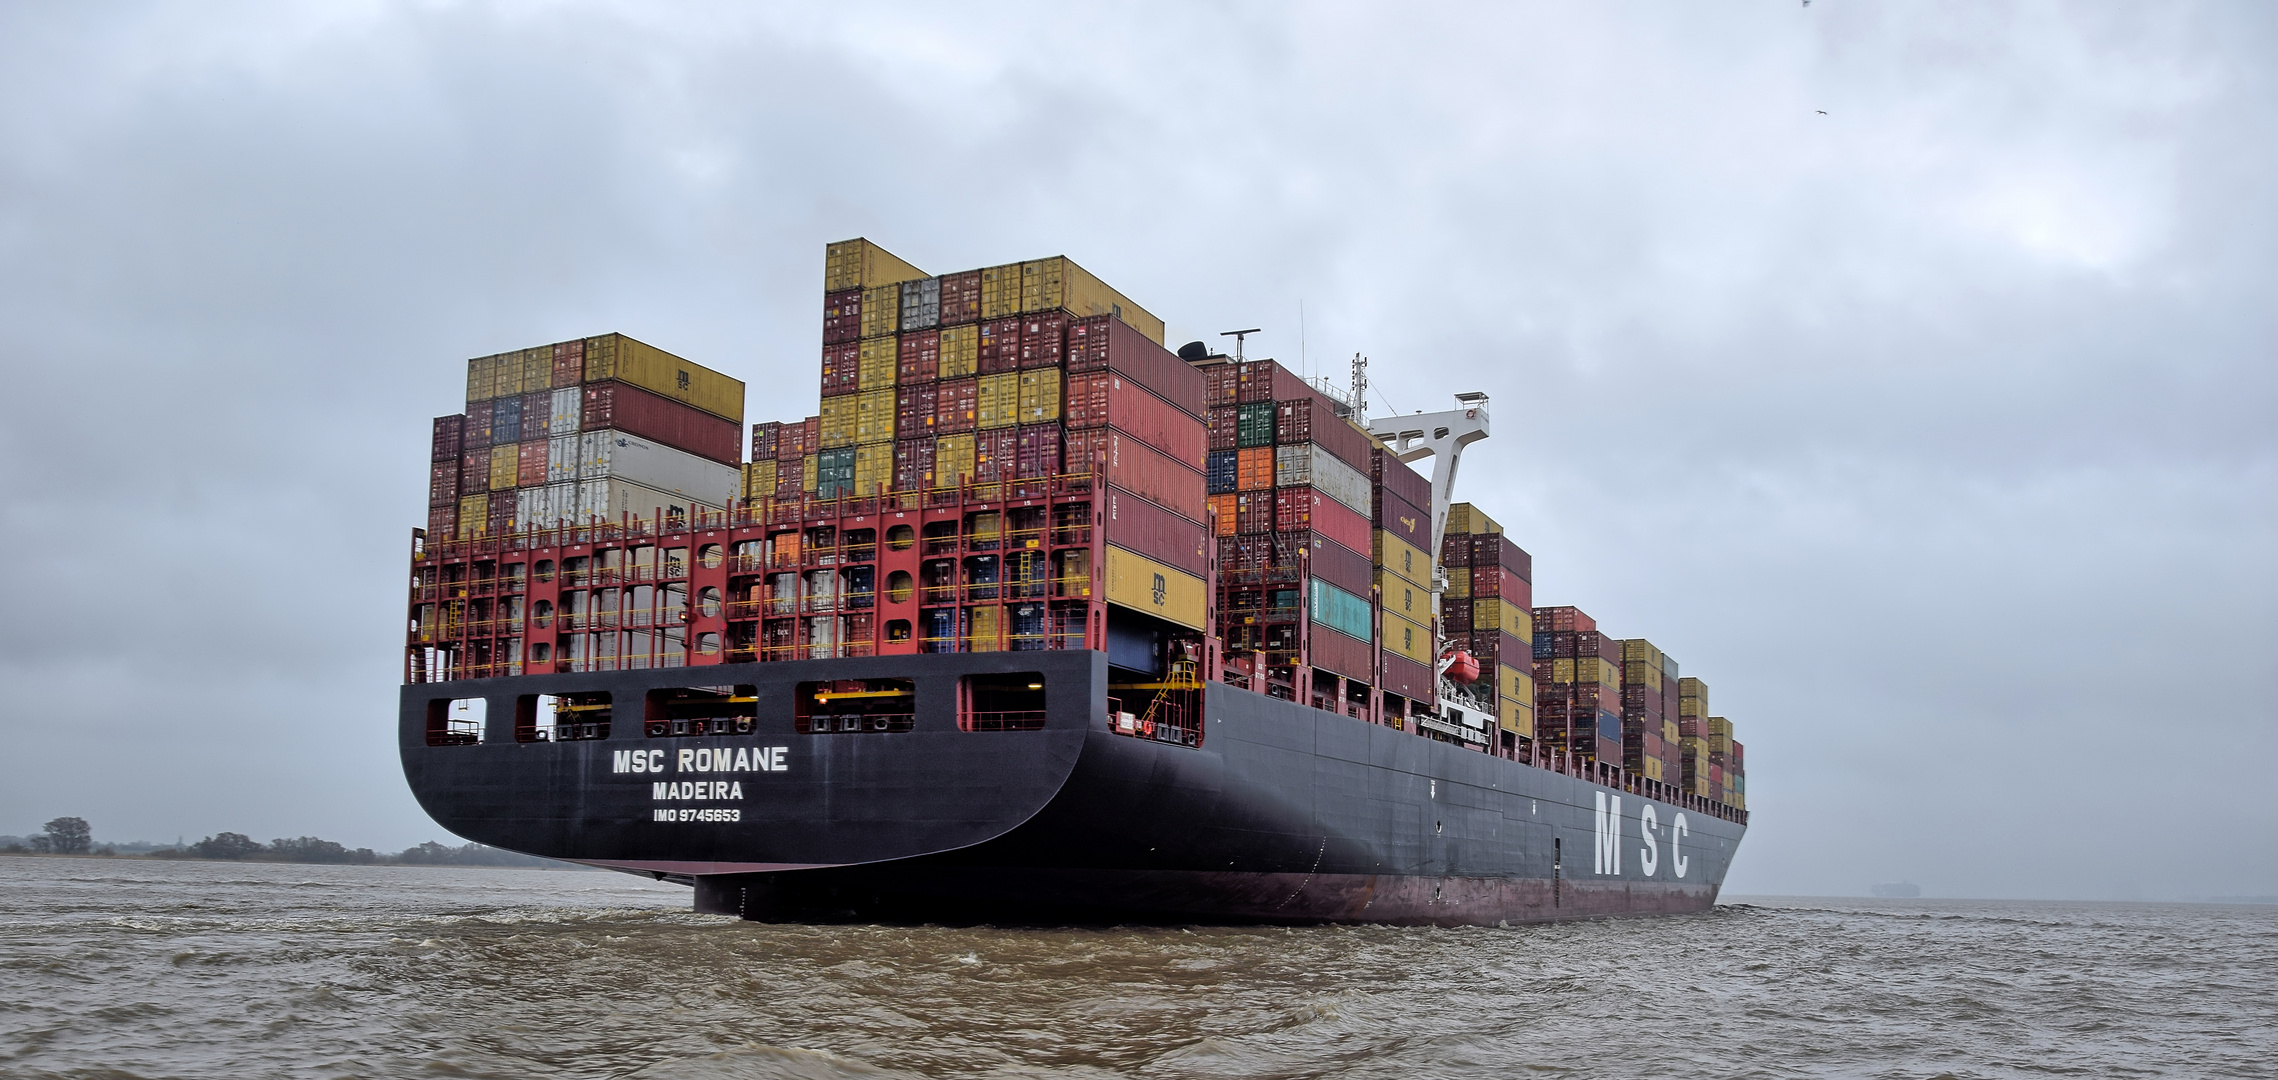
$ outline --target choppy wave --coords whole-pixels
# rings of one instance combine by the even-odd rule
[[[132,863],[0,858],[0,1075],[15,1077],[354,1077],[387,1076],[767,1078],[1036,1077],[1721,1077],[2274,1076],[2278,1029],[2278,908],[1877,900],[1751,901],[1692,916],[1518,928],[1157,928],[1044,930],[758,925],[689,913],[686,890],[619,875],[519,870]]]

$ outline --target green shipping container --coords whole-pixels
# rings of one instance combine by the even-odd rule
[[[1364,642],[1370,641],[1372,636],[1372,622],[1369,602],[1317,578],[1310,578],[1311,620]]]
[[[829,498],[854,494],[856,447],[848,446],[823,451],[818,454],[815,487],[818,497]]]
[[[1270,446],[1274,444],[1276,429],[1276,406],[1273,401],[1240,404],[1237,409],[1236,435],[1238,447],[1247,448]]]

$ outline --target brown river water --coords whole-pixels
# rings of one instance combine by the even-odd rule
[[[677,1077],[710,1078],[973,1077],[2251,1077],[2278,1076],[2278,906],[1736,898],[1704,915],[1519,928],[1429,929],[1355,927],[1059,929],[758,925],[689,913],[687,889],[611,873],[0,858],[0,1077]]]

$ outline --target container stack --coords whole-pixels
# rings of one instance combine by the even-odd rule
[[[1264,654],[1269,669],[1310,663],[1316,683],[1302,692],[1321,699],[1340,692],[1330,682],[1345,679],[1339,710],[1366,703],[1362,688],[1375,685],[1377,619],[1372,594],[1377,582],[1371,515],[1376,504],[1372,457],[1378,443],[1348,419],[1349,410],[1271,359],[1236,363],[1221,357],[1203,365],[1208,410],[1206,480],[1213,508],[1221,574],[1220,633],[1230,655]],[[1433,652],[1429,624],[1398,615],[1389,605],[1383,632],[1384,653],[1428,668]],[[1402,696],[1429,696],[1423,680],[1404,678]]]
[[[1679,680],[1679,727],[1681,748],[1681,774],[1680,785],[1688,794],[1712,798],[1718,793],[1712,787],[1713,777],[1707,735],[1710,719],[1707,714],[1708,704],[1708,691],[1705,683],[1694,677],[1684,677]]]
[[[1622,759],[1622,642],[1599,631],[1594,619],[1575,607],[1547,607],[1535,610],[1536,741],[1585,761],[1619,764]]]
[[[1678,664],[1646,639],[1623,640],[1622,759],[1626,770],[1653,782],[1677,786],[1682,775],[1680,734],[1678,724],[1679,693]]]
[[[429,518],[429,535],[464,538],[581,522],[724,509],[738,493],[743,383],[616,333],[469,360],[466,413],[435,420]]]
[[[1385,692],[1418,701],[1433,702],[1437,692],[1435,635],[1437,631],[1432,608],[1431,497],[1429,481],[1382,447],[1370,448],[1373,529],[1371,553],[1372,568],[1383,606],[1383,631],[1387,644],[1382,657],[1382,684]]]
[[[1536,699],[1533,656],[1535,633],[1531,587],[1531,556],[1505,535],[1501,526],[1469,503],[1451,504],[1440,557],[1448,579],[1441,610],[1443,633],[1449,643],[1466,650],[1480,662],[1481,682],[1494,686],[1501,728],[1513,738],[1536,738]]]
[[[1099,522],[1053,520],[1055,536],[1097,525],[1098,548],[1047,553],[1039,545],[1044,524],[1017,506],[966,526],[1004,531],[1006,553],[926,562],[918,637],[926,651],[1038,646],[1055,636],[1044,628],[1072,622],[1081,641],[1083,599],[1061,607],[1002,604],[1009,595],[1090,597],[1096,570],[1109,602],[1174,628],[1206,629],[1209,567],[1202,375],[1161,347],[1163,323],[1068,259],[1058,257],[932,276],[863,239],[829,245],[826,255],[820,412],[802,425],[757,425],[744,478],[745,497],[838,499],[998,485],[999,502],[1061,477],[1090,475],[1105,482]],[[1148,623],[1121,635],[1117,625],[1106,628],[1112,641],[1159,642],[1168,630]]]

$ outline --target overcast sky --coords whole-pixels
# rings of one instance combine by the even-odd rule
[[[1649,637],[1702,679],[1749,749],[1753,827],[1727,891],[1843,894],[1906,878],[1934,895],[2132,898],[2277,894],[2278,373],[2274,373],[2278,28],[2264,5],[1759,2],[1706,4],[1046,6],[984,19],[955,4],[791,10],[637,4],[7,5],[0,10],[0,507],[17,549],[1,564],[0,833],[76,813],[103,839],[315,835],[387,849],[444,837],[407,794],[393,746],[409,529],[423,522],[428,418],[459,409],[465,357],[617,330],[747,380],[753,421],[815,412],[823,244],[860,234],[937,273],[1064,252],[1167,320],[1175,342],[1260,325],[1250,351],[1340,376],[1353,352],[1370,355],[1378,409],[1440,409],[1460,390],[1492,394],[1493,438],[1467,455],[1462,488],[1535,554],[1537,602],[1578,604],[1618,635]]]

